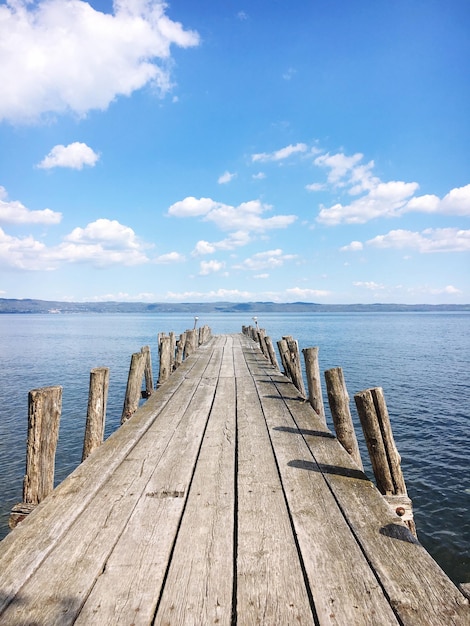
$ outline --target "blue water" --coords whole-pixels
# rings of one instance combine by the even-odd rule
[[[419,539],[447,573],[456,582],[470,582],[470,465],[469,444],[470,422],[470,313],[327,313],[321,314],[258,314],[258,321],[275,342],[287,333],[298,339],[300,347],[319,346],[320,370],[342,366],[350,397],[359,391],[376,385],[383,388],[409,494],[413,501]],[[12,504],[21,501],[27,429],[27,398],[29,389],[58,384],[63,386],[63,405],[56,464],[56,483],[61,481],[80,463],[86,414],[90,368],[102,366],[110,367],[110,383],[105,437],[119,426],[131,355],[145,345],[151,346],[155,374],[157,370],[157,333],[173,331],[177,333],[193,326],[193,318],[187,315],[59,314],[55,315],[0,315],[0,539],[8,532],[7,521]],[[200,317],[200,323],[210,325],[214,334],[240,332],[241,326],[253,323],[249,314],[214,314]],[[367,473],[372,476],[353,400],[351,407]]]

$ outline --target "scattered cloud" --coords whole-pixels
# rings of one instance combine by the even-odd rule
[[[297,70],[293,68],[289,68],[282,74],[282,78],[287,81],[291,80],[296,74],[297,72]]]
[[[359,241],[354,241],[349,244],[340,248],[341,251],[352,251],[354,252],[363,250],[363,243]]]
[[[273,250],[265,251],[254,254],[253,256],[246,259],[240,264],[235,265],[233,269],[240,269],[254,271],[259,271],[265,269],[274,269],[283,266],[285,262],[297,258],[297,255],[288,254],[284,254],[281,249],[277,249]]]
[[[210,242],[203,240],[198,241],[192,253],[192,256],[201,256],[209,254],[212,254],[218,250],[232,250],[250,243],[251,239],[250,235],[245,231],[235,231],[226,238],[217,242]]]
[[[326,290],[320,290],[304,288],[295,287],[286,290],[286,294],[290,297],[294,298],[297,300],[310,300],[314,299],[327,297],[331,295],[331,292]]]
[[[255,180],[261,180],[266,178],[266,174],[263,172],[258,172],[257,174],[253,174],[252,177]]]
[[[242,21],[244,21],[248,19],[248,16],[246,12],[244,11],[239,11],[237,14],[237,18]]]
[[[374,162],[361,163],[363,156],[360,152],[350,156],[340,153],[332,155],[328,153],[314,158],[314,164],[319,167],[328,169],[327,184],[315,183],[305,186],[308,191],[326,190],[330,184],[336,191],[341,190],[351,196],[359,196],[351,202],[339,202],[329,207],[321,206],[317,221],[326,225],[332,226],[344,223],[349,224],[361,224],[377,218],[396,218],[410,212],[420,212],[447,215],[470,216],[470,184],[462,187],[453,189],[441,199],[435,195],[415,196],[420,186],[415,182],[392,181],[383,182],[373,174]]]
[[[200,268],[199,275],[208,275],[214,273],[220,272],[225,267],[225,263],[220,261],[214,260],[208,261],[200,261]]]
[[[161,0],[138,2],[131,0],[120,0],[114,3],[114,14],[97,11],[89,3],[79,0],[40,0],[34,4],[27,0],[14,0],[0,6],[0,21],[2,25],[0,43],[0,83],[3,87],[0,102],[0,118],[14,122],[33,122],[46,113],[54,114],[72,111],[81,116],[93,109],[106,109],[115,98],[122,95],[128,96],[134,91],[151,84],[163,95],[171,89],[170,64],[170,48],[172,44],[183,48],[199,45],[199,34],[184,29],[180,23],[172,21],[165,13],[167,4]],[[17,42],[21,41],[21,52]]]
[[[84,165],[94,167],[100,156],[84,143],[75,142],[66,146],[62,145],[56,145],[42,161],[36,167],[43,169],[49,169],[57,167],[61,167],[81,170]]]
[[[221,184],[226,184],[232,181],[237,175],[236,173],[230,173],[229,171],[225,171],[218,179],[218,183]]]
[[[274,161],[274,162],[283,160],[289,157],[294,154],[307,152],[307,145],[304,143],[298,143],[292,146],[292,144],[274,152],[270,153],[260,153],[252,155],[252,162],[267,162]]]
[[[296,220],[296,215],[280,215],[264,218],[264,214],[273,208],[269,205],[262,204],[259,200],[255,200],[242,203],[236,207],[217,202],[209,198],[200,198],[188,197],[183,200],[175,203],[168,208],[168,215],[176,217],[203,217],[204,221],[213,222],[220,230],[227,231],[232,230],[245,233],[254,232],[262,233],[272,229],[286,228]]]
[[[269,278],[269,274],[267,273],[263,273],[255,275],[254,274],[253,278],[258,279],[265,279]]]
[[[356,287],[374,291],[381,290],[385,289],[385,286],[381,284],[377,283],[373,281],[357,281],[352,284]]]
[[[24,270],[54,270],[64,263],[77,263],[86,262],[100,268],[116,265],[133,266],[149,262],[145,251],[149,246],[139,240],[132,229],[119,223],[115,220],[99,219],[83,228],[78,227],[65,237],[59,245],[50,247],[30,236],[22,238],[9,236],[0,228],[0,264],[6,266]]]
[[[203,301],[228,301],[232,302],[247,301],[252,301],[256,295],[250,292],[236,289],[219,289],[206,292],[191,291],[179,292],[169,292],[164,296],[164,300],[175,302],[186,302],[190,301],[194,302]]]
[[[55,212],[49,209],[39,210],[29,210],[20,201],[8,201],[8,195],[4,187],[0,187],[0,223],[7,224],[33,224],[52,225],[60,223],[63,215],[59,212]]]
[[[470,251],[470,230],[463,230],[455,228],[440,228],[434,229],[430,228],[420,232],[416,232],[400,229],[391,231],[387,234],[377,236],[366,242],[368,246],[385,249],[386,248],[402,249],[407,248],[414,249],[421,253],[446,252],[466,252]]]
[[[159,264],[171,264],[183,262],[186,260],[184,255],[174,251],[169,253],[163,254],[158,256],[154,259],[154,263]]]

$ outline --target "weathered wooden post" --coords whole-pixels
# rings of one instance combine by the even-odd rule
[[[121,420],[121,424],[128,420],[135,412],[138,408],[141,397],[142,381],[144,375],[145,363],[145,356],[143,352],[140,352],[132,354],[130,367],[122,415]]]
[[[366,390],[354,395],[355,400],[376,481],[377,487],[398,515],[406,522],[412,533],[416,536],[416,530],[412,510],[412,502],[408,497],[405,483],[401,467],[401,459],[395,444],[382,388],[378,387]]]
[[[198,331],[194,329],[186,331],[186,339],[184,349],[184,359],[191,355],[197,348],[198,335]]]
[[[103,441],[109,383],[109,368],[105,367],[91,369],[90,375],[89,392],[86,423],[84,441],[82,456],[82,462],[90,455],[93,450],[100,446]]]
[[[160,336],[159,351],[159,355],[160,361],[158,381],[157,386],[158,386],[165,382],[169,377],[172,371],[171,358],[171,352],[172,342],[170,336],[164,335]]]
[[[261,350],[266,359],[269,359],[269,356],[266,344],[266,333],[265,329],[258,329],[257,333],[258,337],[258,342]]]
[[[176,341],[176,346],[175,363],[174,365],[175,369],[181,365],[183,361],[184,355],[184,349],[186,341],[186,332],[181,333],[177,342]]]
[[[292,380],[292,374],[290,368],[290,357],[289,350],[286,339],[280,339],[277,343],[279,353],[284,374]]]
[[[284,338],[287,342],[288,347],[290,355],[290,364],[292,375],[292,380],[294,384],[303,396],[306,397],[306,393],[301,369],[300,354],[299,349],[298,342],[289,336]]]
[[[8,525],[13,528],[25,518],[54,488],[55,453],[57,445],[62,404],[62,386],[52,386],[31,390],[28,396],[28,430],[26,464],[26,471],[23,483],[23,502],[13,506]]]
[[[271,338],[268,336],[266,336],[265,339],[266,346],[271,364],[277,369],[279,370],[279,367],[278,362],[276,356]]]
[[[312,407],[326,425],[326,420],[322,393],[318,355],[319,349],[318,347],[309,347],[302,350],[304,358],[308,390],[308,398]]]
[[[149,398],[153,391],[153,377],[151,355],[150,346],[145,346],[141,348],[141,351],[144,355],[145,362],[144,366],[145,386],[145,391],[142,391],[142,397]]]
[[[364,470],[349,406],[349,397],[346,386],[342,369],[338,367],[327,370],[324,372],[327,388],[328,400],[335,429],[336,434],[339,441],[345,449],[351,456],[361,470]]]

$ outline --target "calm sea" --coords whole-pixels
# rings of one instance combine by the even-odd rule
[[[329,313],[325,314],[259,314],[258,321],[275,342],[287,333],[297,338],[301,347],[319,346],[320,370],[341,366],[343,370],[350,397],[359,391],[374,386],[383,387],[410,497],[413,501],[419,539],[447,573],[456,582],[470,582],[470,461],[469,448],[470,418],[470,313]],[[151,346],[155,374],[157,370],[157,333],[173,331],[178,333],[193,326],[194,319],[187,315],[158,315],[50,314],[46,315],[0,315],[0,539],[8,532],[7,522],[10,507],[21,500],[27,426],[27,398],[29,389],[58,384],[63,386],[63,406],[56,464],[56,481],[61,482],[80,462],[86,413],[90,368],[102,366],[111,368],[106,431],[106,437],[119,426],[131,354],[145,345]],[[242,325],[252,324],[251,315],[221,314],[200,316],[199,324],[209,324],[214,334],[240,332]],[[367,473],[371,475],[359,422],[353,400],[351,407]]]

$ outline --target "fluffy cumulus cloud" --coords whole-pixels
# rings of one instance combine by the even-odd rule
[[[313,183],[305,187],[310,191],[321,191],[332,187],[336,192],[341,191],[345,194],[349,201],[337,203],[329,207],[321,206],[316,221],[329,226],[345,223],[350,224],[361,224],[377,218],[396,218],[410,212],[437,213],[444,215],[470,216],[470,185],[453,189],[442,198],[432,194],[417,196],[419,185],[415,182],[392,181],[384,182],[373,174],[374,162],[362,163],[363,156],[360,152],[350,156],[340,153],[332,155],[328,153],[316,157],[313,164],[328,171],[326,183]]]
[[[157,256],[154,260],[154,263],[166,265],[171,264],[185,262],[185,256],[180,253],[174,251],[169,253],[168,253]]]
[[[215,242],[210,242],[203,240],[198,241],[192,253],[193,256],[199,256],[212,254],[218,250],[232,250],[248,244],[251,240],[249,233],[242,231],[236,231],[229,234],[228,238]]]
[[[5,188],[0,186],[0,223],[7,224],[36,224],[49,225],[58,224],[62,218],[62,214],[49,209],[37,210],[29,210],[20,201],[9,201]]]
[[[68,111],[84,116],[90,109],[106,109],[118,95],[128,95],[148,84],[153,84],[162,95],[171,89],[170,66],[170,49],[172,44],[182,47],[196,46],[200,41],[197,33],[184,29],[180,23],[172,21],[165,13],[167,5],[161,0],[115,0],[112,14],[100,12],[86,2],[79,0],[40,0],[34,3],[27,0],[9,0],[0,7],[0,83],[3,87],[0,102],[0,118],[16,122],[32,122],[45,113],[62,113]]]
[[[100,268],[116,265],[133,266],[149,262],[146,250],[148,246],[139,240],[132,229],[119,223],[115,220],[99,219],[94,222],[90,223],[84,228],[75,228],[58,246],[48,247],[42,242],[36,240],[31,236],[21,238],[9,236],[0,228],[0,265],[26,270],[52,270],[56,269],[65,263],[76,263],[85,262]]]
[[[303,143],[298,143],[294,145],[290,145],[278,150],[271,153],[261,153],[253,154],[251,158],[253,162],[261,162],[280,161],[284,160],[288,158],[293,154],[304,153],[307,151],[307,145]]]
[[[45,169],[51,169],[56,167],[60,167],[81,170],[85,165],[93,167],[99,159],[99,155],[91,148],[84,143],[75,142],[66,146],[62,145],[58,145],[54,146],[47,156],[37,165],[38,168]]]
[[[285,228],[295,221],[296,215],[280,215],[264,218],[264,214],[271,210],[271,206],[263,204],[258,200],[245,202],[235,207],[206,198],[188,197],[175,203],[168,209],[168,215],[176,217],[202,217],[204,221],[213,222],[221,231],[236,231],[245,233],[254,232],[261,233],[273,229]]]
[[[220,272],[225,266],[224,262],[219,261],[215,260],[208,261],[201,261],[200,266],[200,270],[199,274],[205,276],[203,275],[208,275],[214,273]]]

